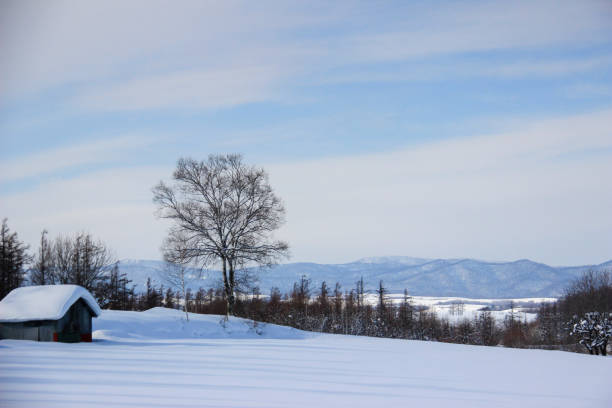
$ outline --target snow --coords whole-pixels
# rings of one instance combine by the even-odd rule
[[[189,322],[185,317],[185,313],[172,309],[158,307],[142,312],[104,310],[101,316],[95,321],[94,326],[93,338],[110,340],[119,339],[219,339],[271,338],[280,339],[285,338],[294,339],[311,337],[316,334],[288,327],[254,322],[250,320],[232,317],[226,322],[224,317],[215,315],[189,314]]]
[[[36,320],[55,320],[60,319],[73,304],[80,298],[86,302],[93,312],[94,316],[100,316],[101,310],[96,301],[90,293],[82,287],[77,285],[47,285],[45,286],[32,286],[16,288],[9,293],[0,303],[0,322],[20,322]]]
[[[115,406],[146,407],[345,407],[408,406],[431,407],[608,407],[612,406],[612,390],[609,386],[612,369],[612,358],[555,351],[526,350],[308,333],[272,325],[253,326],[248,320],[231,318],[223,328],[221,316],[191,316],[188,323],[181,312],[157,308],[142,313],[132,312],[104,311],[94,322],[94,342],[71,344],[0,340],[0,407],[102,407]]]
[[[472,320],[481,313],[483,308],[489,308],[491,310],[491,315],[497,323],[501,323],[512,311],[509,304],[514,303],[514,311],[515,317],[522,321],[532,322],[537,318],[537,314],[534,309],[543,303],[549,303],[556,302],[557,298],[545,298],[541,297],[533,298],[479,299],[460,297],[442,297],[420,296],[411,296],[410,300],[413,306],[421,306],[426,307],[428,311],[435,312],[438,317],[446,319],[452,323],[456,323],[465,320]],[[386,296],[387,300],[395,304],[401,304],[404,300],[404,295],[393,293]],[[377,294],[367,294],[365,302],[372,305],[376,305],[379,302]]]

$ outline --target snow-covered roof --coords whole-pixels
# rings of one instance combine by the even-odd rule
[[[0,322],[20,322],[36,320],[56,320],[61,318],[78,299],[83,299],[92,311],[95,317],[101,315],[101,310],[93,296],[83,287],[76,285],[46,285],[44,286],[32,286],[16,288],[9,293],[0,303]]]

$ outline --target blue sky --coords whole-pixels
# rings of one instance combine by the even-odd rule
[[[105,240],[121,258],[157,258],[166,225],[154,218],[150,189],[160,178],[168,179],[178,156],[204,158],[211,153],[242,152],[248,162],[264,166],[287,208],[287,225],[277,234],[292,244],[292,261],[345,262],[364,256],[401,255],[509,260],[528,258],[557,265],[601,262],[612,258],[612,130],[612,5],[609,1],[425,2],[196,2],[107,2],[96,4],[61,2],[5,1],[0,4],[0,214],[34,249],[44,227],[53,235],[86,230]]]

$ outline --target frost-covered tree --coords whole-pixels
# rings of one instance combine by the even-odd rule
[[[548,346],[569,344],[575,341],[575,336],[584,341],[587,351],[591,343],[587,338],[590,331],[586,326],[578,325],[577,328],[587,337],[583,338],[576,332],[574,336],[569,335],[576,324],[583,320],[589,321],[583,317],[590,313],[597,312],[602,316],[608,316],[612,311],[612,271],[600,270],[588,270],[575,280],[566,288],[565,293],[557,302],[544,304],[540,306],[538,313],[536,333],[539,342]]]
[[[571,335],[575,336],[580,339],[578,342],[584,346],[591,354],[601,355],[605,356],[607,353],[607,345],[610,337],[612,337],[612,314],[604,314],[597,312],[591,312],[585,314],[583,318],[574,317],[571,327]]]
[[[288,253],[288,243],[272,239],[272,234],[283,224],[285,211],[280,199],[275,195],[268,181],[268,176],[263,169],[245,165],[241,155],[212,155],[205,161],[181,158],[173,175],[173,185],[161,182],[153,188],[154,200],[158,207],[158,216],[173,221],[169,239],[180,238],[185,249],[184,261],[203,267],[215,265],[221,269],[228,314],[233,314],[237,279],[236,275],[248,265],[270,266]]]

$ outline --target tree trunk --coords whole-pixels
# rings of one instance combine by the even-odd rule
[[[233,315],[234,311],[235,299],[234,291],[235,283],[234,266],[230,261],[229,263],[229,293],[227,297],[228,307],[228,315]]]
[[[182,293],[184,301],[184,308],[186,316],[186,320],[189,321],[188,310],[188,300],[186,297],[186,289],[185,276],[185,271],[183,266],[181,266],[181,285]]]
[[[227,267],[228,267],[226,259],[223,259],[222,266],[224,289],[227,304],[226,309],[226,321],[232,313],[233,314],[234,299],[233,292],[233,273],[231,265],[231,262],[229,266],[230,268],[229,274],[230,272],[230,279],[228,279]]]

